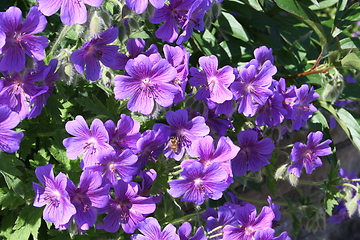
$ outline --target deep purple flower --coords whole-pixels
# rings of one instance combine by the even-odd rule
[[[93,172],[86,170],[81,173],[79,185],[77,188],[74,184],[69,178],[68,180],[66,189],[69,194],[71,203],[75,206],[76,210],[76,214],[74,216],[77,226],[82,230],[87,230],[96,223],[97,215],[97,208],[102,208],[106,206],[109,199],[109,195],[110,185],[108,184],[104,186],[102,178],[100,174],[101,173]]]
[[[296,130],[298,130],[305,125],[308,120],[312,115],[313,113],[317,111],[316,107],[311,104],[310,103],[316,99],[319,98],[319,94],[315,92],[313,87],[312,86],[309,90],[309,86],[305,84],[303,84],[299,89],[295,89],[296,97],[296,99],[285,99],[285,100],[290,102],[291,101],[293,102],[292,106],[291,117],[293,120],[292,128]]]
[[[289,165],[288,171],[294,175],[299,178],[301,173],[302,168],[305,167],[306,173],[311,174],[315,168],[322,165],[322,162],[319,156],[324,156],[328,155],[332,153],[331,149],[329,145],[332,141],[329,139],[321,143],[320,142],[323,137],[323,133],[319,131],[317,132],[313,132],[309,133],[307,143],[306,145],[302,143],[298,142],[294,144],[293,148],[290,155],[290,160],[294,162],[290,167]]]
[[[255,206],[251,204],[246,204],[245,206],[235,209],[235,215],[238,222],[237,227],[235,226],[228,225],[224,227],[223,232],[224,232],[223,239],[233,239],[252,240],[257,231],[260,231],[266,228],[271,228],[273,217],[274,219],[274,214],[270,208],[265,206],[262,210],[260,214],[256,217],[257,212]]]
[[[60,173],[55,177],[52,169],[52,165],[50,164],[44,166],[40,166],[36,168],[35,173],[38,179],[43,186],[33,182],[33,188],[35,193],[35,197],[33,205],[36,207],[46,206],[43,212],[43,220],[54,223],[55,227],[58,228],[62,225],[68,223],[72,216],[76,213],[76,209],[74,205],[70,202],[70,197],[66,189],[67,179],[64,173]]]
[[[192,227],[190,223],[189,222],[185,222],[180,226],[178,230],[178,234],[180,238],[180,240],[205,240],[207,239],[204,232],[203,227],[199,227],[193,237],[190,237],[190,235],[192,231]]]
[[[255,123],[258,125],[266,125],[270,127],[277,126],[284,121],[284,117],[287,113],[286,109],[283,106],[283,102],[284,98],[283,97],[280,93],[276,92],[274,92],[274,94],[268,98],[264,105],[258,107],[257,112],[259,113],[257,114]]]
[[[153,54],[148,57],[144,55],[140,55],[136,58],[128,61],[125,68],[128,75],[115,76],[115,86],[114,90],[116,99],[124,99],[130,97],[128,104],[129,110],[139,112],[145,114],[150,114],[154,108],[154,101],[160,105],[166,107],[170,106],[173,102],[174,96],[179,91],[178,88],[170,83],[175,79],[177,72],[175,68],[173,67],[164,59],[159,58],[158,54]]]
[[[164,155],[169,158],[174,158],[175,160],[179,160],[183,157],[185,150],[190,152],[192,142],[205,136],[210,132],[209,127],[205,124],[205,120],[202,116],[198,116],[189,121],[188,118],[188,111],[184,109],[180,109],[176,111],[168,111],[166,114],[166,119],[170,126],[163,124],[155,124],[153,129],[157,131],[158,129],[166,134],[169,142],[167,144],[164,151]]]
[[[205,0],[194,1],[188,0],[170,0],[168,5],[164,5],[161,9],[156,9],[153,15],[150,19],[151,23],[158,23],[165,22],[155,33],[156,37],[168,42],[173,43],[178,37],[177,44],[181,44],[185,42],[190,38],[192,34],[194,29],[202,31],[204,28],[204,24],[203,20],[205,13],[211,6],[211,1]],[[178,27],[181,27],[183,31],[179,37]]]
[[[104,125],[109,135],[109,141],[111,146],[119,153],[129,148],[135,155],[138,151],[136,144],[140,137],[141,133],[139,132],[140,128],[139,122],[124,114],[120,114],[120,120],[118,121],[116,127],[112,120],[108,120]]]
[[[146,164],[149,160],[153,161],[155,162],[164,149],[164,145],[168,138],[167,133],[166,135],[164,131],[159,130],[153,131],[155,130],[146,130],[141,136],[139,140],[137,142],[137,147],[140,153],[139,158],[138,165],[139,169],[142,169]]]
[[[148,5],[148,1],[156,8],[162,8],[164,5],[164,0],[126,0],[126,4],[130,9],[135,11],[138,14],[142,14],[146,9]]]
[[[152,54],[158,53],[158,49],[156,45],[155,44],[151,44],[149,48],[145,51],[144,52],[145,44],[145,40],[144,40],[140,38],[133,38],[129,39],[126,45],[129,55],[129,56],[126,61],[130,59],[133,59],[142,54],[146,56],[150,56]],[[126,63],[124,66],[125,67]]]
[[[155,170],[153,169],[147,169],[149,170],[141,171],[140,171],[139,175],[142,179],[138,193],[139,196],[149,197],[150,196],[149,193],[151,187],[157,176],[157,174]],[[158,203],[161,202],[162,198],[162,194],[159,190],[158,192],[159,194],[152,197],[154,201],[154,203]]]
[[[227,225],[236,225],[237,221],[235,217],[235,211],[232,209],[226,206],[220,206],[217,212],[213,209],[208,208],[205,213],[202,214],[202,218],[206,219],[206,224],[205,229],[208,233],[208,237],[215,240],[222,239],[223,227]]]
[[[291,239],[286,232],[281,233],[278,237],[274,237],[275,231],[274,229],[270,228],[265,228],[265,229],[257,231],[254,236],[254,240],[291,240]]]
[[[41,62],[39,64],[40,71],[42,82],[41,80],[41,85],[47,87],[47,91],[35,96],[31,98],[30,102],[30,106],[33,105],[28,115],[28,118],[36,118],[41,113],[43,108],[46,104],[48,99],[55,89],[54,84],[54,82],[58,80],[59,78],[59,71],[55,71],[57,67],[58,63],[58,59],[52,59],[49,64],[48,66],[47,66]]]
[[[106,178],[114,185],[116,184],[119,178],[126,182],[132,181],[133,175],[137,175],[138,168],[135,164],[138,160],[137,156],[133,154],[131,150],[128,149],[119,154],[114,151],[112,151],[100,157],[99,161],[96,165],[87,167],[87,169],[98,172],[102,174],[104,178]]]
[[[264,59],[258,51],[258,59],[254,59],[250,61],[247,65],[240,69],[239,73],[235,80],[231,85],[230,88],[235,98],[239,103],[238,113],[242,113],[246,116],[250,117],[255,115],[258,105],[264,105],[269,96],[270,96],[274,93],[270,88],[273,80],[272,76],[278,71],[271,61],[272,60],[267,60],[262,63]]]
[[[5,152],[12,153],[18,150],[20,146],[20,142],[24,135],[22,132],[18,132],[11,130],[11,129],[15,127],[19,124],[20,120],[19,116],[17,113],[13,112],[6,106],[0,106],[0,150],[1,150]]]
[[[82,155],[82,160],[81,164],[83,168],[94,165],[99,162],[100,157],[104,154],[114,149],[109,145],[109,137],[103,123],[98,119],[94,119],[89,129],[87,124],[85,120],[82,116],[78,115],[75,119],[66,123],[65,128],[68,133],[75,137],[70,137],[63,140],[63,144],[66,148],[66,153],[68,158],[72,160],[76,159]]]
[[[117,70],[123,69],[123,64],[119,64],[118,58],[122,58],[122,56],[126,56],[122,53],[118,53],[118,45],[108,45],[116,39],[118,35],[118,28],[112,27],[101,33],[97,36],[84,44],[82,48],[76,50],[70,55],[70,59],[74,64],[76,70],[81,74],[84,72],[84,68],[86,67],[86,78],[93,81],[98,80],[101,76],[101,69],[100,62],[106,66]]]
[[[269,204],[269,206],[272,210],[273,211],[275,216],[273,220],[274,221],[279,221],[281,217],[280,206],[272,202],[272,200],[271,196],[268,196],[267,200]]]
[[[86,23],[87,19],[87,12],[86,7],[84,3],[94,7],[100,7],[104,0],[38,0],[39,4],[39,9],[45,16],[50,16],[57,12],[61,6],[60,16],[61,22],[67,25],[80,24]]]
[[[6,34],[6,39],[5,44],[0,51],[4,56],[0,59],[0,71],[15,71],[20,72],[25,68],[26,58],[25,54],[39,61],[45,58],[45,49],[49,43],[47,38],[43,36],[33,36],[34,34],[42,32],[45,29],[47,22],[46,18],[40,12],[36,6],[31,8],[27,17],[23,23],[22,20],[22,13],[20,9],[16,7],[11,7],[5,12],[0,12],[0,30]]]
[[[232,167],[233,172],[235,176],[243,176],[247,171],[251,171],[256,172],[266,165],[270,164],[269,160],[271,157],[272,152],[274,148],[274,145],[271,140],[272,139],[266,138],[259,140],[258,133],[250,128],[249,130],[243,131],[238,133],[238,141],[240,148],[240,150],[236,157],[231,161]]]
[[[18,113],[21,120],[25,119],[29,115],[30,102],[35,98],[48,91],[48,86],[43,86],[39,87],[34,84],[34,82],[39,81],[42,77],[37,70],[30,69],[26,69],[23,74],[16,72],[2,72],[5,78],[3,82],[4,86],[0,93],[0,95],[6,94],[8,98],[8,105],[12,111],[14,111]]]
[[[115,186],[114,184],[115,199],[110,199],[108,205],[104,208],[101,209],[100,213],[108,212],[107,216],[103,220],[104,224],[99,224],[97,228],[102,228],[108,232],[117,232],[121,224],[122,229],[127,233],[133,233],[137,227],[138,223],[144,220],[148,214],[154,213],[156,206],[152,197],[144,197],[138,195],[139,187],[137,183],[132,182],[126,183],[121,180],[119,180]]]
[[[183,178],[169,181],[170,189],[169,191],[170,195],[176,198],[182,196],[181,201],[193,202],[197,204],[202,204],[206,198],[210,198],[214,200],[219,200],[222,196],[222,192],[227,189],[230,184],[227,181],[228,177],[228,173],[221,168],[219,164],[215,162],[206,168],[199,162],[195,161],[189,165],[185,166],[180,174]]]
[[[131,236],[131,240],[180,240],[179,236],[176,233],[176,229],[172,224],[168,224],[164,229],[165,230],[161,231],[161,227],[157,220],[152,217],[147,218],[138,224],[137,228],[143,235],[139,234],[135,234]]]
[[[192,77],[189,80],[191,86],[200,87],[197,92],[195,96],[198,100],[210,100],[216,103],[222,103],[227,100],[232,100],[233,96],[232,92],[228,88],[235,78],[235,76],[233,73],[233,68],[229,66],[226,66],[218,70],[218,61],[217,57],[212,55],[213,56],[204,56],[199,58],[199,63],[202,71],[194,67],[190,68],[190,73]]]

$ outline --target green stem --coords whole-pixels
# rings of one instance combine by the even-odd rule
[[[324,181],[319,182],[305,181],[298,181],[299,184],[316,185],[316,186],[324,184]]]
[[[72,29],[74,25],[68,26],[66,25],[62,30],[59,35],[59,36],[55,42],[50,52],[47,57],[47,59],[48,61],[52,59],[53,57],[53,55],[57,48],[60,43],[71,29]]]

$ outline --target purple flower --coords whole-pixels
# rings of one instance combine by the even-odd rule
[[[45,29],[47,22],[46,18],[40,13],[37,7],[33,7],[31,8],[27,17],[23,23],[22,20],[22,13],[20,9],[16,7],[11,7],[5,12],[0,12],[0,30],[6,34],[6,39],[5,44],[0,51],[0,55],[2,51],[3,56],[0,60],[0,71],[15,71],[20,72],[25,68],[26,58],[25,54],[39,61],[45,58],[45,49],[49,43],[47,38],[43,36],[33,36],[34,34],[42,32]],[[1,39],[0,44],[1,46]]]
[[[294,162],[290,167],[289,165],[288,171],[294,175],[299,178],[301,173],[302,168],[305,167],[306,173],[311,174],[315,168],[322,165],[322,162],[319,156],[324,156],[328,155],[332,153],[331,149],[329,145],[332,141],[328,139],[320,144],[321,139],[322,141],[323,133],[319,131],[317,132],[312,132],[308,135],[307,139],[307,143],[306,145],[302,143],[298,142],[294,144],[293,148],[290,155],[290,160]]]
[[[185,100],[185,90],[187,83],[188,79],[187,77],[189,72],[188,68],[190,53],[186,51],[186,48],[182,46],[178,46],[174,47],[165,44],[163,48],[164,54],[166,59],[175,69],[176,67],[177,73],[176,77],[173,81],[173,84],[178,87],[179,91],[175,96],[174,99],[174,103],[177,103],[183,100]]]
[[[118,65],[118,58],[122,58],[126,55],[118,52],[118,46],[114,45],[106,45],[113,42],[117,38],[118,34],[118,28],[112,27],[101,33],[97,36],[84,44],[82,48],[76,50],[70,55],[70,59],[74,64],[76,70],[81,74],[84,72],[84,68],[86,67],[86,78],[93,81],[98,80],[101,76],[101,69],[100,62],[106,66],[117,70],[123,69],[123,64]]]
[[[15,72],[2,72],[5,78],[3,82],[4,86],[0,93],[0,95],[6,94],[8,98],[8,105],[12,111],[19,113],[20,121],[28,117],[30,105],[31,101],[38,96],[48,91],[48,86],[37,87],[34,83],[42,78],[42,77],[37,70],[28,69],[22,74]]]
[[[202,70],[201,72],[199,69],[193,67],[190,69],[191,77],[189,81],[191,86],[197,87],[201,86],[195,96],[199,100],[210,100],[216,103],[222,103],[227,100],[232,100],[233,96],[232,92],[228,88],[235,78],[235,76],[233,73],[233,68],[229,66],[226,66],[218,70],[218,61],[217,57],[212,55],[213,56],[204,56],[199,58],[199,63]]]
[[[193,202],[197,204],[202,204],[206,198],[210,198],[214,200],[219,200],[222,196],[222,192],[227,189],[230,184],[227,181],[228,177],[228,173],[220,167],[220,165],[216,162],[205,168],[200,162],[194,161],[190,165],[186,165],[181,173],[182,179],[178,179],[169,181],[170,188],[169,193],[172,196],[176,198],[182,196],[181,201]]]
[[[272,199],[269,195],[267,199],[267,200],[269,204],[269,206],[272,210],[273,211],[275,216],[273,220],[274,221],[279,221],[281,217],[280,206],[272,202]]]
[[[131,150],[127,149],[120,154],[116,154],[115,150],[103,155],[99,160],[99,161],[96,165],[87,167],[87,169],[101,173],[103,177],[108,179],[114,186],[120,177],[123,181],[128,182],[132,180],[133,176],[137,174],[139,168],[135,164],[138,160],[137,156],[132,153]]]
[[[140,137],[140,125],[138,121],[132,119],[131,117],[121,113],[120,119],[115,127],[114,122],[110,120],[106,121],[104,125],[109,135],[110,145],[119,153],[129,148],[135,155],[138,151],[136,144]]]
[[[82,160],[81,164],[83,168],[94,165],[99,162],[100,157],[104,154],[114,149],[109,145],[109,137],[107,132],[102,122],[98,119],[94,119],[89,130],[87,123],[82,116],[78,115],[75,119],[66,123],[65,128],[68,133],[75,137],[70,137],[63,140],[63,144],[66,148],[66,153],[68,158],[72,160],[76,159],[82,155]]]
[[[205,228],[208,233],[208,237],[215,240],[220,239],[222,239],[223,227],[227,225],[236,225],[237,221],[234,215],[235,214],[234,210],[226,206],[220,206],[217,212],[213,209],[208,208],[205,213],[202,214],[202,217],[206,219],[206,226]],[[214,235],[218,235],[217,237]]]
[[[58,80],[59,78],[59,71],[55,71],[57,67],[58,63],[58,59],[52,59],[49,64],[49,66],[44,65],[41,61],[39,65],[42,82],[41,81],[42,86],[46,86],[47,87],[47,91],[35,96],[31,98],[30,103],[29,105],[33,105],[28,115],[28,118],[36,118],[41,113],[43,108],[46,104],[48,99],[55,89],[54,84],[54,82]]]
[[[164,155],[169,158],[173,158],[179,160],[183,157],[185,150],[190,151],[192,142],[205,136],[210,132],[209,127],[205,124],[205,120],[202,116],[198,116],[189,121],[188,118],[188,112],[184,109],[180,109],[175,112],[173,111],[168,111],[166,114],[166,119],[170,126],[163,124],[155,124],[153,129],[157,131],[158,129],[166,134],[169,141],[164,150]]]
[[[70,202],[74,205],[76,209],[76,213],[74,216],[77,226],[82,230],[87,230],[96,223],[97,215],[97,208],[102,208],[106,206],[109,199],[109,195],[110,185],[103,186],[102,182],[102,178],[100,174],[95,172],[91,172],[86,170],[81,173],[79,185],[77,188],[74,184],[69,178],[68,180],[66,189],[70,196]]]
[[[258,133],[250,128],[249,130],[243,131],[238,133],[238,141],[240,148],[240,150],[236,157],[231,162],[233,172],[235,176],[243,176],[247,171],[251,171],[256,172],[266,165],[270,164],[269,160],[271,157],[272,152],[274,148],[274,145],[269,138],[266,138],[259,140]]]
[[[273,217],[274,219],[274,214],[270,208],[265,206],[262,210],[260,214],[256,217],[257,212],[255,206],[251,204],[246,204],[245,206],[235,209],[235,215],[237,219],[238,223],[238,227],[233,226],[229,225],[225,226],[223,230],[224,233],[223,238],[226,239],[233,239],[252,240],[256,232],[260,231],[266,228],[271,228]]]
[[[126,4],[130,9],[135,11],[138,14],[142,14],[146,9],[148,5],[148,0],[126,0]],[[156,8],[160,8],[163,7],[164,3],[164,0],[149,0],[152,5]]]
[[[156,9],[152,17],[150,18],[150,22],[154,23],[158,23],[165,22],[155,33],[156,37],[168,42],[173,43],[178,37],[177,44],[181,44],[185,42],[190,38],[192,34],[194,29],[202,31],[204,28],[204,24],[203,20],[205,13],[211,6],[211,2],[207,0],[192,1],[190,0],[170,0],[168,5],[164,5],[161,9]],[[178,26],[180,26],[183,30],[179,38],[179,35]]]
[[[165,230],[161,231],[161,227],[157,220],[152,217],[147,218],[138,224],[137,228],[143,235],[139,234],[135,234],[131,236],[131,240],[180,240],[179,236],[176,233],[176,229],[172,224],[168,224],[164,229]]]
[[[150,114],[154,108],[154,101],[160,105],[166,107],[170,106],[173,102],[174,96],[178,93],[178,88],[171,83],[175,78],[177,74],[176,69],[169,64],[165,59],[159,59],[158,54],[153,54],[148,57],[140,54],[137,58],[129,60],[125,68],[128,75],[115,76],[115,86],[114,90],[116,99],[124,99],[130,97],[128,104],[129,110],[139,112],[145,114]]]
[[[156,210],[156,206],[152,197],[144,197],[138,195],[139,187],[137,183],[132,182],[126,183],[120,180],[114,185],[115,199],[110,199],[108,205],[104,208],[101,209],[100,213],[108,212],[107,216],[103,219],[104,225],[99,224],[97,228],[102,228],[108,232],[117,232],[121,224],[123,231],[129,233],[133,233],[135,230],[139,222],[143,221],[147,215],[152,213]]]
[[[18,150],[20,146],[20,142],[24,135],[23,133],[10,130],[18,125],[20,121],[19,115],[17,113],[13,112],[6,106],[0,106],[0,150],[1,150],[5,152],[12,153]]]
[[[39,4],[39,9],[45,16],[50,16],[57,12],[61,6],[60,16],[61,22],[67,25],[80,24],[86,23],[87,19],[87,12],[86,7],[84,3],[94,7],[100,7],[104,0],[38,0]]]
[[[257,112],[258,110],[258,116],[257,114],[255,123],[258,125],[266,125],[270,127],[277,126],[284,121],[284,117],[287,113],[287,112],[283,105],[283,97],[280,93],[276,92],[274,92],[274,94],[268,98],[264,105],[258,107]]]
[[[316,99],[319,98],[319,94],[315,92],[313,87],[312,86],[309,90],[309,85],[303,84],[299,89],[295,89],[296,97],[295,101],[294,99],[290,100],[293,102],[292,107],[292,114],[291,119],[293,119],[294,120],[292,126],[293,130],[298,130],[305,125],[307,121],[317,109],[311,104],[310,103]]]
[[[129,57],[127,57],[126,61],[130,60],[128,59],[133,59],[142,54],[146,56],[150,56],[152,54],[158,53],[158,50],[156,45],[155,44],[151,44],[149,48],[144,52],[145,44],[145,40],[144,40],[140,38],[131,38],[133,39],[129,39],[126,45],[127,49],[129,53]],[[127,63],[125,63],[124,68],[126,64]]]
[[[40,166],[36,168],[35,173],[38,179],[44,186],[38,184],[33,182],[33,188],[35,193],[35,197],[33,205],[36,207],[46,206],[43,212],[43,220],[54,223],[55,227],[58,228],[62,225],[68,223],[72,216],[76,213],[76,209],[74,205],[70,202],[70,198],[68,192],[66,191],[67,179],[64,173],[60,173],[55,177],[52,169],[52,165],[50,164],[44,166]]]
[[[336,223],[337,224],[341,223],[344,220],[349,218],[349,213],[345,205],[344,200],[345,199],[341,199],[339,203],[339,204],[334,207],[338,212],[337,214],[333,214],[333,215],[329,217],[328,222],[328,224]]]
[[[190,235],[192,231],[192,227],[190,223],[189,222],[185,222],[180,226],[178,230],[178,234],[180,238],[180,240],[205,240],[207,239],[204,232],[203,227],[199,227],[193,237],[190,237]]]
[[[139,169],[142,169],[146,164],[149,160],[155,161],[164,149],[164,145],[168,138],[164,131],[158,130],[157,131],[151,130],[146,130],[141,136],[139,140],[137,142],[137,147],[140,153],[139,158],[138,165]]]
[[[250,117],[255,115],[258,105],[264,105],[269,96],[270,96],[274,93],[270,89],[273,80],[272,76],[278,71],[271,61],[272,60],[267,60],[263,63],[264,58],[260,57],[260,53],[257,53],[258,59],[254,59],[249,62],[245,67],[241,68],[235,80],[231,85],[230,88],[233,93],[234,97],[239,103],[238,113],[242,113],[246,116]]]
[[[278,237],[274,237],[275,231],[274,229],[270,228],[265,228],[265,229],[257,231],[254,236],[254,240],[291,240],[290,236],[289,238],[287,232],[285,232],[281,233]]]

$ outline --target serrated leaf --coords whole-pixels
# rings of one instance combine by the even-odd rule
[[[22,185],[21,184],[22,181],[18,178],[17,177],[10,174],[6,172],[0,170],[0,172],[4,177],[6,183],[9,189],[11,189],[16,193],[23,198],[24,198],[24,190]]]
[[[354,53],[349,53],[351,54],[346,55],[341,61],[342,66],[357,70],[358,71],[360,71],[360,60],[358,56]]]
[[[238,22],[236,18],[232,15],[230,13],[222,12],[218,19],[219,24],[218,27],[222,28],[220,29],[234,37],[244,41],[247,42],[249,41],[249,38],[245,30],[242,25]]]
[[[24,165],[23,162],[16,158],[14,154],[4,153],[5,152],[0,152],[0,171],[1,171],[5,172],[14,176],[19,176],[19,177],[23,175],[22,172],[17,169],[17,166],[22,166]]]
[[[14,192],[6,188],[0,188],[0,204],[2,207],[1,209],[7,208],[11,209],[15,209],[20,205],[24,203],[24,199]]]
[[[329,216],[332,216],[332,213],[334,206],[338,205],[338,203],[336,199],[332,198],[330,199],[326,199],[325,202],[326,211]]]
[[[9,239],[10,240],[19,240],[23,239],[25,240],[29,239],[31,233],[34,239],[38,239],[38,231],[40,227],[41,223],[42,212],[42,208],[38,208],[31,206],[26,206],[22,208],[18,217],[16,220],[14,227],[14,231]]]

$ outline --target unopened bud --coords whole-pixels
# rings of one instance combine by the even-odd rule
[[[94,11],[94,13],[90,21],[90,35],[92,36],[99,33],[100,32],[100,28],[101,26],[99,17],[97,11]]]

